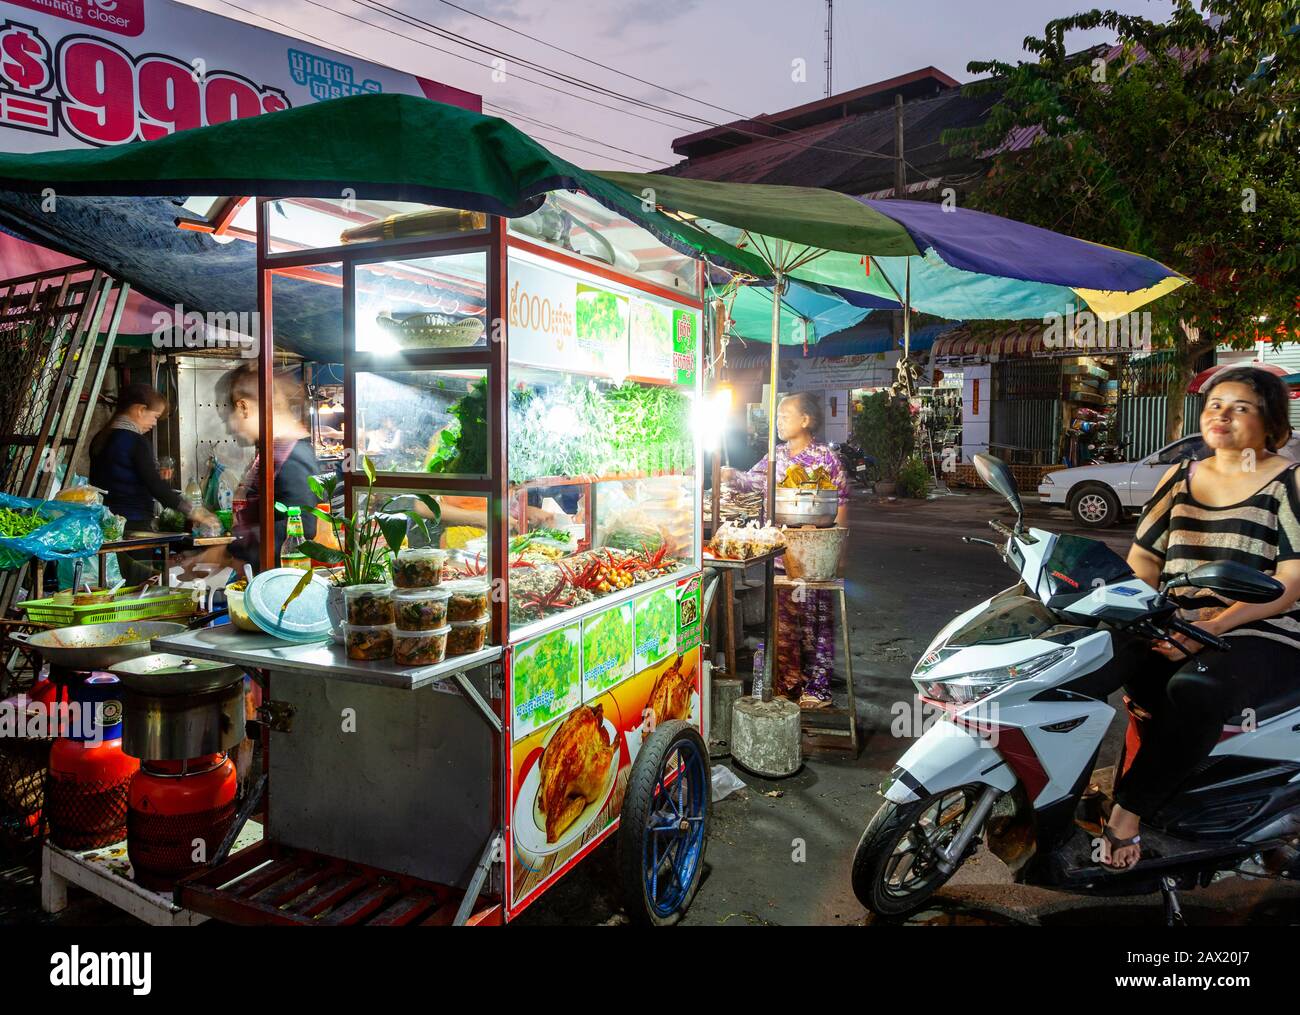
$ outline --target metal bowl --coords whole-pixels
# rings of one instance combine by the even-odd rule
[[[18,632],[11,633],[11,638],[30,647],[52,666],[81,671],[106,670],[118,663],[150,654],[152,639],[182,633],[186,628],[184,624],[159,621],[129,621],[60,628],[29,635]]]
[[[837,490],[803,490],[795,488],[777,488],[776,493],[775,524],[795,527],[810,525],[821,527],[834,526],[839,506],[839,494]]]

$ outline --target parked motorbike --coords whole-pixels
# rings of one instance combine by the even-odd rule
[[[1018,882],[1095,895],[1163,893],[1167,923],[1182,922],[1178,890],[1207,885],[1221,872],[1235,871],[1263,852],[1282,859],[1276,876],[1300,877],[1300,855],[1293,849],[1300,831],[1300,685],[1226,723],[1221,741],[1158,813],[1142,816],[1142,860],[1119,871],[1101,864],[1093,794],[1087,793],[1101,744],[1115,711],[1106,700],[1120,685],[1109,662],[1125,639],[1158,640],[1177,632],[1215,649],[1230,649],[1230,643],[1183,621],[1165,595],[1171,588],[1202,587],[1234,601],[1257,603],[1276,601],[1284,587],[1274,579],[1234,561],[1211,562],[1172,580],[1159,592],[1135,577],[1125,561],[1099,540],[1026,528],[1014,480],[998,458],[977,454],[974,464],[983,481],[1010,501],[1018,517],[1014,527],[991,520],[999,541],[965,537],[965,541],[991,546],[1018,575],[1018,583],[957,617],[940,631],[914,669],[912,681],[938,717],[903,755],[880,790],[885,799],[861,837],[852,865],[852,889],[867,910],[885,917],[901,917],[921,909],[982,842],[1010,868]],[[1129,704],[1130,723],[1117,773],[1142,740],[1143,713]]]
[[[842,467],[847,475],[852,481],[865,488],[869,485],[869,477],[871,473],[871,468],[875,463],[875,459],[867,455],[851,442],[845,442],[838,445],[837,449]]]

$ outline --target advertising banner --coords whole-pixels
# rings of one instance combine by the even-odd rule
[[[29,152],[121,144],[337,97],[370,93],[412,94],[480,111],[481,99],[466,91],[350,57],[309,43],[168,0],[8,0],[0,3],[0,151]]]
[[[697,311],[679,308],[670,302],[575,270],[568,270],[515,254],[509,260],[508,318],[511,361],[518,363],[610,377],[620,383],[627,375],[693,387],[699,351],[700,316]]]
[[[619,819],[633,765],[642,746],[659,723],[683,718],[699,729],[701,713],[701,650],[697,647],[683,653],[674,653],[572,709],[566,716],[513,741],[507,835],[511,846],[507,892],[508,907],[512,915],[526,907],[552,882],[597,844]],[[674,602],[676,588],[666,589]]]

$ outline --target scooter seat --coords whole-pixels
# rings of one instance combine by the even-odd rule
[[[1224,725],[1224,733],[1238,733],[1249,724],[1255,725],[1277,717],[1295,709],[1300,709],[1300,682],[1296,682],[1255,707],[1252,713],[1244,712],[1226,721]]]

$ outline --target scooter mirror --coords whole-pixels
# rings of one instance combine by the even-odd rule
[[[997,457],[981,453],[974,456],[974,466],[982,481],[989,487],[1003,496],[1015,510],[1018,520],[1023,516],[1023,506],[1013,477],[1007,466]]]
[[[1208,589],[1234,601],[1249,603],[1270,603],[1281,597],[1285,590],[1281,583],[1257,570],[1235,561],[1217,561],[1204,564],[1170,583],[1168,587],[1191,587]]]

